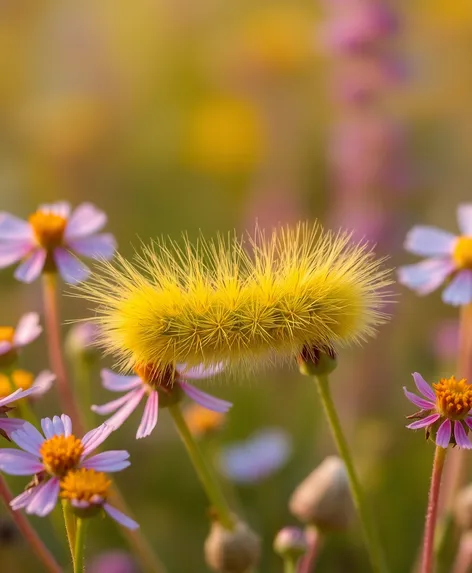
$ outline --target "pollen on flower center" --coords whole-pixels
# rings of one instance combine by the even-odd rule
[[[39,244],[46,249],[52,249],[62,244],[64,231],[67,223],[67,219],[54,213],[39,210],[29,216],[29,222],[33,228],[34,234]]]
[[[89,503],[102,503],[107,497],[111,482],[103,472],[98,472],[92,469],[81,468],[81,469],[68,472],[62,479],[60,483],[61,491],[60,496],[65,499],[79,501]]]
[[[171,390],[174,384],[175,376],[175,369],[168,367],[164,369],[159,369],[154,365],[150,363],[138,363],[134,368],[135,373],[147,384],[152,388],[155,389],[159,388],[163,390],[167,389]]]
[[[46,470],[51,474],[59,476],[65,475],[68,471],[76,468],[79,462],[84,450],[81,440],[72,435],[67,436],[57,435],[45,441],[41,446],[40,453]]]
[[[464,269],[472,269],[472,237],[464,236],[458,238],[454,248],[453,255],[454,261],[459,268]]]
[[[439,382],[432,385],[436,395],[436,406],[439,413],[444,417],[457,420],[465,418],[472,408],[472,386],[468,384],[466,380],[462,379],[457,381],[454,376],[448,379],[441,379]]]

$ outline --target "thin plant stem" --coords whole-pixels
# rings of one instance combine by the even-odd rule
[[[434,538],[436,527],[438,508],[439,495],[442,475],[447,452],[447,448],[436,446],[431,479],[431,483],[429,492],[424,535],[421,573],[432,573],[434,560],[433,558],[434,546]]]
[[[43,298],[46,329],[48,344],[49,359],[52,371],[56,374],[56,385],[63,412],[70,416],[73,424],[74,430],[79,435],[84,434],[84,426],[67,373],[66,367],[63,354],[60,327],[60,318],[58,304],[57,279],[56,274],[50,273],[43,273]]]
[[[83,420],[78,406],[79,402],[74,395],[73,388],[67,375],[60,331],[60,318],[57,297],[57,282],[56,275],[46,272],[43,276],[43,291],[46,327],[48,339],[48,347],[51,366],[57,377],[57,387],[64,412],[70,415],[74,425],[74,430],[79,435],[83,434]],[[165,569],[153,549],[149,544],[140,530],[132,531],[126,529],[125,533],[130,545],[136,553],[146,570],[153,573],[164,573]],[[115,498],[120,509],[128,513],[123,497],[114,483],[114,490]],[[74,550],[75,544],[71,549]]]
[[[297,573],[297,560],[292,557],[285,557],[284,560],[284,573]]]
[[[76,519],[73,513],[69,503],[67,500],[62,500],[62,506],[65,528],[72,561],[74,564],[75,556],[76,529]]]
[[[168,407],[178,432],[186,448],[192,463],[194,466],[201,483],[210,501],[218,516],[220,524],[226,529],[233,530],[235,524],[228,504],[217,479],[211,467],[207,462],[198,444],[189,429],[181,411],[179,404]]]
[[[77,527],[76,528],[76,533],[74,555],[74,573],[83,573],[84,569],[84,558],[85,542],[88,520],[77,517],[76,520]]]
[[[166,573],[166,569],[164,565],[161,561],[144,535],[137,530],[130,530],[126,528],[120,528],[131,548],[139,560],[144,570],[150,573]],[[113,503],[119,510],[132,517],[132,511],[128,507],[117,485],[114,481],[111,492],[111,499]]]
[[[298,568],[297,573],[313,573],[322,542],[322,536],[318,529],[314,526],[308,526],[306,529],[306,535],[308,542],[308,551],[300,561]]]
[[[5,506],[10,514],[13,521],[37,557],[43,564],[47,571],[54,573],[61,573],[61,568],[53,556],[44,544],[25,516],[21,512],[12,510],[10,506],[12,495],[3,477],[0,474],[0,497],[4,502]]]
[[[81,415],[82,415],[86,423],[87,428],[93,427],[95,416],[91,409],[92,399],[91,395],[92,381],[93,365],[87,360],[79,356],[74,358],[71,362],[75,385],[77,398],[79,402]]]
[[[359,480],[347,442],[343,432],[337,412],[332,398],[328,375],[320,375],[315,376],[319,393],[339,454],[343,460],[347,471],[350,489],[353,502],[358,514],[365,541],[366,546],[371,562],[372,567],[375,572],[384,573],[387,569],[384,561],[383,552],[378,535],[378,531],[374,526],[370,510],[367,504],[363,490]]]

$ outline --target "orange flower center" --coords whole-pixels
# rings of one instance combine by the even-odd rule
[[[13,343],[14,332],[15,332],[14,328],[9,326],[0,326],[0,341],[4,342],[4,341],[8,342]]]
[[[432,385],[436,395],[436,406],[437,410],[443,417],[455,420],[464,419],[472,408],[472,386],[468,384],[466,380],[462,379],[457,381],[454,376],[448,379],[441,379],[439,382]]]
[[[455,245],[453,253],[453,258],[458,268],[463,269],[472,269],[472,237],[463,236],[458,238]]]
[[[62,244],[64,231],[67,223],[67,219],[56,214],[39,210],[29,216],[29,222],[33,229],[36,239],[41,246],[47,250],[51,250]]]
[[[133,368],[137,376],[138,376],[153,389],[162,388],[166,388],[171,389],[174,383],[175,377],[175,370],[170,367],[168,367],[164,370],[157,369],[152,363],[139,363]]]
[[[69,471],[76,468],[79,462],[84,450],[81,440],[72,435],[66,437],[61,435],[57,435],[45,441],[41,446],[40,453],[46,470],[51,474],[59,476],[63,476]]]
[[[23,370],[14,370],[10,378],[4,374],[0,374],[0,398],[4,398],[19,388],[24,390],[29,389],[32,385],[34,379],[33,374],[27,371]]]
[[[197,404],[193,404],[186,409],[184,415],[186,421],[192,434],[199,436],[204,435],[217,430],[224,424],[225,415],[221,413],[209,410]]]
[[[72,500],[84,501],[88,503],[93,503],[98,501],[103,502],[107,497],[111,482],[103,472],[98,472],[92,469],[81,468],[81,469],[70,471],[62,478],[60,483],[61,491],[60,496],[65,499]]]

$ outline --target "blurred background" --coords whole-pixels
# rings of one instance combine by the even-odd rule
[[[455,232],[455,205],[469,199],[472,176],[472,70],[466,57],[472,47],[472,11],[469,0],[426,0],[387,2],[379,0],[198,0],[43,0],[0,0],[0,208],[25,219],[40,203],[65,199],[75,205],[90,200],[109,214],[108,230],[116,235],[122,254],[131,255],[139,241],[166,234],[177,239],[184,230],[194,238],[200,229],[208,236],[233,229],[252,231],[257,220],[262,227],[318,219],[330,228],[351,228],[355,237],[369,239],[392,266],[414,261],[401,247],[405,233],[414,222],[437,225]],[[396,286],[398,303],[391,307],[392,320],[373,342],[342,353],[333,380],[334,391],[362,476],[377,513],[392,572],[408,571],[420,540],[433,450],[419,433],[405,431],[405,416],[412,412],[400,389],[411,384],[410,372],[418,370],[429,380],[453,373],[456,344],[456,313],[435,294],[424,300]],[[271,552],[273,536],[284,525],[297,523],[286,507],[291,492],[334,448],[312,383],[293,369],[265,371],[253,378],[212,387],[211,392],[235,403],[221,428],[201,441],[217,465],[224,449],[270,427],[266,451],[275,452],[266,467],[258,467],[259,455],[225,476],[225,486],[242,516],[264,537],[260,573],[281,570],[281,560]],[[155,432],[146,440],[134,441],[137,415],[108,441],[109,447],[130,449],[133,465],[117,478],[142,528],[172,573],[205,573],[202,546],[208,529],[206,500],[165,410]],[[367,571],[360,533],[355,523],[347,532],[328,537],[317,566],[324,573]],[[116,561],[91,562],[106,551],[127,550],[127,544],[111,520],[98,521],[92,525],[87,555],[94,573],[137,571],[122,553],[111,555]],[[1,272],[2,324],[13,326],[24,311],[41,309],[40,286],[16,283],[10,269]],[[5,513],[0,514],[0,558],[2,573],[37,570],[37,565],[10,526]],[[36,372],[48,365],[43,337],[24,353],[22,366]],[[65,296],[62,302],[64,322],[92,314],[86,303]],[[99,369],[110,362],[95,363],[90,389],[78,389],[97,404],[109,398],[100,388]],[[53,395],[35,405],[41,416],[59,413]],[[58,555],[62,552],[46,520],[34,520]],[[11,480],[18,492],[25,480]]]

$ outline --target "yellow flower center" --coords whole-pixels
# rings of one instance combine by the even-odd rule
[[[64,231],[67,223],[67,219],[56,214],[39,210],[29,216],[29,222],[33,229],[36,239],[41,246],[47,250],[51,250],[62,244]]]
[[[455,420],[459,420],[465,418],[468,414],[472,407],[472,386],[468,384],[466,380],[462,379],[457,381],[454,376],[448,379],[441,379],[439,382],[432,385],[436,395],[436,407],[438,411],[443,417]]]
[[[32,385],[34,379],[33,374],[27,371],[23,370],[14,370],[11,375],[11,379],[4,374],[0,374],[0,398],[3,398],[7,396],[17,389],[20,388],[24,390],[29,389]]]
[[[453,259],[458,268],[463,269],[472,269],[472,237],[463,236],[458,238],[455,245],[453,253]]]
[[[61,491],[60,496],[65,499],[72,500],[83,501],[89,503],[103,502],[107,497],[111,482],[103,472],[98,472],[92,469],[81,468],[81,469],[70,471],[62,478],[60,483]]]
[[[184,416],[191,433],[198,436],[206,434],[219,429],[222,425],[225,418],[224,414],[209,410],[197,404],[193,404],[186,409]]]
[[[72,435],[68,436],[57,435],[45,441],[41,446],[40,453],[46,470],[51,474],[59,476],[63,476],[69,471],[76,468],[79,462],[84,450],[81,440]]]
[[[13,343],[14,332],[15,332],[14,328],[9,326],[0,326],[0,341],[2,342],[6,341],[7,342]]]

